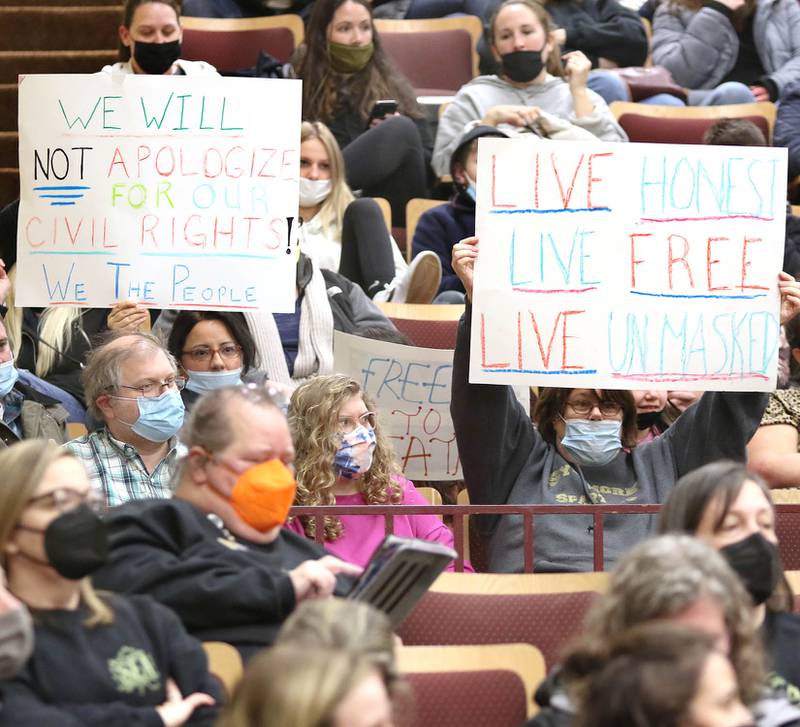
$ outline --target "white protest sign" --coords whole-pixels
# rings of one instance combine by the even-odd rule
[[[687,145],[548,142],[530,138],[479,140],[476,231],[481,245],[475,273],[470,382],[519,383],[567,387],[747,390],[773,390],[776,381],[779,334],[779,295],[776,286],[785,244],[786,149]]]
[[[374,401],[382,428],[392,443],[404,476],[414,480],[459,480],[463,477],[449,408],[450,404],[453,350],[419,348],[373,340],[336,331],[334,335],[334,370],[358,381],[362,388]],[[527,387],[518,387],[515,392],[527,411],[529,400]]]
[[[105,307],[129,298],[157,308],[294,311],[295,254],[297,224],[301,82],[286,80],[102,74],[91,75],[30,75],[19,78],[20,206],[16,303],[22,306],[68,305]]]

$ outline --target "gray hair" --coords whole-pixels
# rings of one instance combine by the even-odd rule
[[[607,640],[640,623],[676,615],[706,596],[718,604],[723,612],[731,644],[730,658],[738,675],[745,699],[750,703],[757,695],[763,672],[763,652],[756,629],[750,599],[738,577],[719,553],[699,539],[688,535],[663,535],[638,544],[620,560],[611,577],[608,591],[588,614],[585,632],[590,639]]]
[[[156,337],[148,333],[135,332],[113,335],[90,352],[85,366],[81,373],[88,410],[93,417],[101,421],[105,419],[97,404],[98,397],[118,390],[121,383],[121,366],[126,361],[146,353],[162,353],[170,363],[174,373],[178,373],[175,359],[162,345]],[[131,339],[130,345],[120,345],[116,342],[123,337]]]
[[[194,405],[180,433],[181,442],[188,448],[197,446],[209,453],[217,453],[227,448],[234,440],[234,432],[230,419],[230,405],[234,402],[245,402],[258,406],[274,409],[284,414],[274,398],[274,390],[269,387],[252,384],[244,384],[237,386],[221,387],[205,393]],[[183,458],[180,468],[179,477],[187,463],[187,458]]]

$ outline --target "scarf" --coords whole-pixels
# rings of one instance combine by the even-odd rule
[[[312,277],[305,287],[300,309],[299,341],[293,376],[290,377],[275,319],[271,313],[260,311],[246,311],[244,315],[251,333],[255,341],[261,368],[267,372],[270,380],[285,384],[297,384],[315,375],[333,373],[333,316],[324,279],[319,268],[313,265]]]

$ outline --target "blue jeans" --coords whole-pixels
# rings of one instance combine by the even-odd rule
[[[592,70],[589,75],[587,87],[599,94],[608,104],[614,101],[632,101],[627,84],[617,74],[604,70]],[[682,100],[668,93],[660,93],[645,99],[640,102],[652,105],[685,106]]]
[[[755,98],[749,88],[744,84],[737,82],[726,82],[712,89],[690,90],[688,94],[689,106],[710,106],[734,104],[753,103]]]

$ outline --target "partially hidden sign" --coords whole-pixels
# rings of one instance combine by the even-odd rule
[[[463,478],[450,411],[453,351],[413,347],[368,339],[336,331],[334,335],[334,369],[355,379],[375,404],[381,425],[392,444],[403,474],[413,480],[457,480]],[[514,393],[528,410],[529,390],[520,386]]]
[[[106,307],[126,298],[157,307],[291,312],[294,308],[295,255],[298,207],[300,82],[287,80],[162,77],[100,73],[92,75],[30,75],[19,78],[20,202],[16,304],[26,306],[68,305]]]
[[[470,381],[490,383],[519,383],[567,387],[747,390],[772,391],[776,381],[779,335],[779,297],[776,279],[782,263],[785,231],[786,149],[685,145],[546,142],[532,138],[503,139],[480,139],[476,229],[480,244],[475,276]]]

